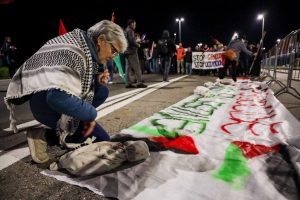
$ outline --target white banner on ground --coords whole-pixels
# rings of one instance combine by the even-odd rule
[[[222,52],[193,52],[192,55],[192,68],[195,69],[200,69],[204,70],[221,68],[223,67],[224,59],[223,61],[224,57],[222,55],[224,54],[223,50]]]
[[[181,101],[126,129],[122,130],[122,134],[141,139],[148,139],[151,156],[141,163],[115,172],[99,176],[87,177],[72,177],[62,172],[46,171],[42,173],[69,183],[85,187],[99,194],[124,200],[151,200],[155,199],[170,200],[180,200],[184,199],[195,200],[201,199],[228,200],[237,199],[248,200],[253,199],[276,200],[299,199],[299,193],[296,173],[285,153],[287,148],[292,147],[287,141],[299,136],[300,124],[274,96],[270,89],[263,89],[258,83],[250,82],[239,82],[234,85],[209,84],[207,93],[200,95],[193,95]],[[299,154],[294,154],[291,160],[299,164]]]

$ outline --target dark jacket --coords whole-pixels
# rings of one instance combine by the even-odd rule
[[[237,58],[238,61],[241,52],[242,52],[248,55],[248,56],[252,56],[253,54],[252,52],[247,49],[245,43],[240,39],[239,38],[232,40],[228,45],[228,49],[232,49],[236,54]]]
[[[157,48],[155,47],[153,48],[152,57],[154,59],[156,59],[158,56]]]
[[[1,50],[1,54],[3,54],[4,58],[4,60],[5,64],[10,65],[12,65],[15,61],[15,49],[16,49],[10,42],[6,42],[2,45]]]
[[[190,63],[192,63],[192,51],[187,51],[185,54],[185,62]]]
[[[170,37],[168,32],[164,31],[162,36],[161,39],[162,40],[167,40],[168,52],[166,55],[159,55],[162,57],[172,57],[176,51],[176,46],[174,40],[171,38]]]
[[[125,54],[133,54],[137,53],[137,50],[139,46],[140,45],[136,42],[134,30],[130,27],[128,26],[125,31],[125,35],[127,39],[128,43],[128,47],[126,51],[125,50]]]

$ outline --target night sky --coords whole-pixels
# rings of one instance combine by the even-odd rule
[[[245,35],[250,43],[258,42],[261,36],[262,22],[255,19],[259,13],[265,13],[265,29],[267,33],[264,44],[267,50],[273,46],[278,38],[282,38],[292,31],[300,28],[300,13],[296,5],[296,1],[290,0],[261,0],[231,1],[207,0],[204,4],[204,0],[192,1],[184,0],[170,1],[142,0],[138,1],[120,0],[77,0],[70,1],[72,0],[41,0],[37,1],[29,0],[14,0],[11,4],[0,5],[0,40],[3,41],[5,35],[10,35],[18,48],[20,60],[22,62],[41,47],[48,40],[58,35],[59,19],[62,19],[68,31],[77,28],[85,30],[99,21],[103,19],[111,19],[111,13],[115,11],[116,23],[126,28],[128,18],[134,18],[137,22],[137,32],[147,34],[146,39],[156,41],[160,36],[164,29],[169,30],[172,35],[176,32],[178,42],[178,24],[175,20],[176,17],[184,17],[185,21],[182,24],[182,40],[185,47],[189,45],[193,47],[198,43],[208,43],[211,47],[212,43],[210,37],[212,36],[221,42],[227,44],[235,31]]]

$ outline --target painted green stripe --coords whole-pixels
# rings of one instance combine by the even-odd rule
[[[231,184],[233,188],[238,189],[242,189],[246,182],[247,178],[250,174],[250,169],[247,165],[247,159],[243,154],[241,149],[239,148],[234,144],[230,144],[226,150],[224,162],[220,168],[217,172],[213,174],[214,177],[218,179],[222,180]]]

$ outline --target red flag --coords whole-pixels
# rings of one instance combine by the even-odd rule
[[[114,11],[112,14],[111,21],[114,22],[115,22],[115,18]]]
[[[59,35],[63,35],[63,34],[67,33],[67,31],[64,25],[62,20],[60,18],[59,31]]]
[[[217,39],[212,36],[210,36],[211,39],[213,44],[215,45],[216,44],[220,43]]]
[[[15,0],[0,0],[0,4],[8,4],[13,2]]]

